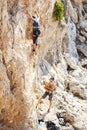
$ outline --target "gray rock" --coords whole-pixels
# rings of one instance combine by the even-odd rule
[[[80,23],[80,27],[86,31],[87,33],[87,20],[85,20]]]
[[[70,91],[74,93],[74,95],[75,95],[84,99],[87,99],[87,93],[86,86],[87,84],[86,75],[85,71],[83,74],[81,69],[76,69],[78,70],[74,70],[72,74],[72,78],[71,76],[69,84]]]
[[[85,36],[82,36],[79,34],[78,33],[77,38],[81,43],[84,43],[86,39]]]
[[[87,37],[87,32],[83,31],[81,31],[81,33],[86,39]]]
[[[87,57],[87,46],[84,44],[80,45],[77,45],[77,49],[80,51]]]

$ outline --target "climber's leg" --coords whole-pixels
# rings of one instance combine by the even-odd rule
[[[48,94],[48,92],[45,92],[40,99],[39,98],[36,108],[42,101],[42,99],[46,98]]]
[[[35,35],[33,35],[33,49],[31,50],[36,51],[37,42],[37,38],[39,38]]]
[[[49,92],[46,91],[42,96],[43,99],[47,97],[48,94],[49,96]]]
[[[42,102],[42,96],[38,101],[37,106]]]
[[[52,101],[50,101],[49,110],[52,106]]]
[[[49,93],[49,100],[50,102],[48,112],[49,112],[52,106],[52,101],[53,93]]]

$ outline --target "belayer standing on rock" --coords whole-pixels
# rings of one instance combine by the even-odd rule
[[[39,100],[37,106],[40,105],[38,104],[42,102],[42,99],[47,98],[45,97],[49,96],[50,105],[49,106],[48,113],[52,105],[53,92],[56,90],[56,87],[54,83],[54,77],[51,77],[49,80],[49,82],[46,82],[44,83],[45,87],[44,87],[46,91],[45,92]]]
[[[32,51],[36,51],[37,42],[38,36],[39,36],[41,32],[40,31],[40,27],[39,16],[37,12],[38,11],[35,11],[35,15],[33,16],[32,17],[30,13],[30,16],[33,21],[33,46]]]

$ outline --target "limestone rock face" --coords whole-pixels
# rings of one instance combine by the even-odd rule
[[[87,82],[87,56],[86,52],[87,36],[87,4],[86,0],[73,0],[75,1],[67,0],[62,0],[64,4],[65,11],[64,12],[64,17],[60,24],[56,21],[53,20],[52,15],[54,4],[56,0],[32,0],[34,1],[26,0],[17,0],[19,1],[11,0],[1,0],[0,3],[0,129],[7,130],[47,130],[45,122],[42,128],[38,123],[39,118],[38,113],[40,114],[41,118],[44,116],[44,121],[53,120],[58,127],[62,130],[72,130],[81,129],[86,130],[87,128]],[[53,101],[53,105],[51,110],[48,114],[47,112],[49,105],[49,101],[45,99],[41,105],[36,109],[36,105],[38,100],[44,92],[43,81],[48,81],[51,76],[54,76],[55,80],[55,83],[58,87],[54,94]],[[41,46],[37,48],[36,55],[32,55],[31,46],[32,48],[32,21],[29,15],[29,13],[34,16],[37,9],[40,19],[40,24],[41,34],[38,39],[38,44]],[[67,113],[62,117],[62,121],[66,120],[65,126],[61,125],[56,115],[57,112],[61,113]],[[71,116],[72,120],[68,118]]]
[[[87,72],[84,71],[84,69],[79,69],[81,68],[78,69],[73,71],[73,73],[72,73],[70,78],[69,76],[68,83],[69,83],[68,86],[70,90],[71,91],[75,94],[73,95],[79,96],[81,98],[86,99],[87,97],[87,91],[86,86],[87,82],[86,78]],[[82,72],[83,70],[83,74]]]

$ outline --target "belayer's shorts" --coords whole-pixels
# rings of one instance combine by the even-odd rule
[[[47,97],[48,94],[49,97],[50,102],[51,101],[53,96],[53,93],[52,92],[48,92],[46,91],[43,95],[42,97],[43,99]]]

